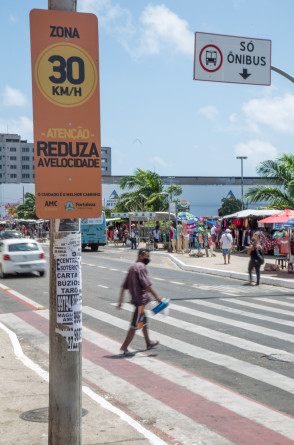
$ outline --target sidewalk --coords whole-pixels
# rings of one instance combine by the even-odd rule
[[[157,251],[151,254],[158,255],[164,255],[168,257],[183,270],[220,276],[233,278],[248,281],[248,270],[249,256],[245,253],[233,253],[231,256],[231,263],[225,265],[223,261],[222,253],[218,251],[213,253],[217,256],[213,257],[194,257],[187,253],[182,254],[178,253],[157,252]],[[261,276],[260,283],[290,288],[294,289],[294,274],[288,274],[288,270],[272,271],[264,271],[264,266],[266,263],[275,264],[276,261],[274,257],[265,255],[265,262],[261,267]],[[255,275],[253,272],[253,280],[255,280]],[[197,252],[192,249],[192,253]]]
[[[43,418],[47,419],[48,398],[49,390],[47,372],[42,370],[33,362],[24,355],[15,334],[8,330],[0,322],[0,342],[1,346],[0,363],[0,407],[1,411],[0,432],[0,445],[48,445],[48,422],[22,420],[20,416],[25,412],[36,410],[32,413],[28,413],[29,419]],[[118,408],[107,401],[107,397],[99,395],[86,386],[87,394],[83,390],[83,408],[89,412],[82,419],[82,445],[105,444],[124,444],[129,445],[166,444],[160,438],[144,428],[139,421],[134,420]]]

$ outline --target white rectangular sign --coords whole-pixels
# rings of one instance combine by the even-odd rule
[[[194,80],[236,83],[262,85],[271,85],[271,40],[240,37],[195,32],[195,38],[194,65]]]

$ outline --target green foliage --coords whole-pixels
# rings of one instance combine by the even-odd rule
[[[261,176],[268,179],[272,184],[271,186],[257,185],[250,187],[244,195],[249,203],[254,203],[264,201],[269,203],[267,207],[282,210],[286,208],[294,209],[294,154],[283,154],[281,157],[275,160],[268,160],[260,163],[257,169],[257,173]]]
[[[220,209],[219,210],[219,216],[223,216],[231,214],[239,211],[242,210],[242,201],[238,199],[224,198],[220,201],[223,203]]]
[[[23,204],[18,206],[17,211],[17,218],[20,219],[38,219],[37,214],[36,216],[35,201],[35,195],[31,193],[26,193],[25,198],[25,200]]]
[[[182,193],[182,187],[172,184],[165,189],[162,181],[160,175],[149,170],[145,171],[138,168],[135,171],[133,176],[126,176],[121,179],[119,184],[122,190],[127,190],[120,197],[115,208],[119,212],[146,211],[164,211],[168,210],[169,202]]]

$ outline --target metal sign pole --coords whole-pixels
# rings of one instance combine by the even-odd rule
[[[63,305],[62,286],[58,286],[59,291],[57,296],[57,281],[63,282],[62,278],[56,279],[57,275],[62,276],[62,268],[71,262],[71,267],[75,267],[75,275],[80,283],[81,271],[81,263],[79,258],[69,258],[66,238],[70,236],[71,243],[76,245],[81,244],[79,231],[63,232],[59,231],[61,222],[68,223],[77,228],[79,220],[52,220],[50,225],[50,327],[49,340],[50,344],[49,357],[49,408],[48,431],[48,445],[81,445],[82,441],[81,436],[82,398],[81,387],[82,365],[82,343],[76,343],[77,349],[71,351],[70,341],[74,347],[74,331],[73,326],[58,323],[58,310]],[[48,0],[48,9],[55,9],[71,11],[76,11],[76,0]],[[67,263],[63,263],[64,258],[56,258],[56,251],[63,245],[67,251]],[[81,293],[81,282],[77,292]]]

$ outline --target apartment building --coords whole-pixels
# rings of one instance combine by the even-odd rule
[[[35,183],[34,164],[34,143],[29,143],[25,140],[21,140],[21,136],[16,134],[0,134],[0,183]],[[101,168],[102,176],[111,176],[111,147],[101,147]]]
[[[21,140],[20,136],[16,134],[0,134],[0,183],[34,183],[34,150],[33,143],[29,143],[25,140]]]

